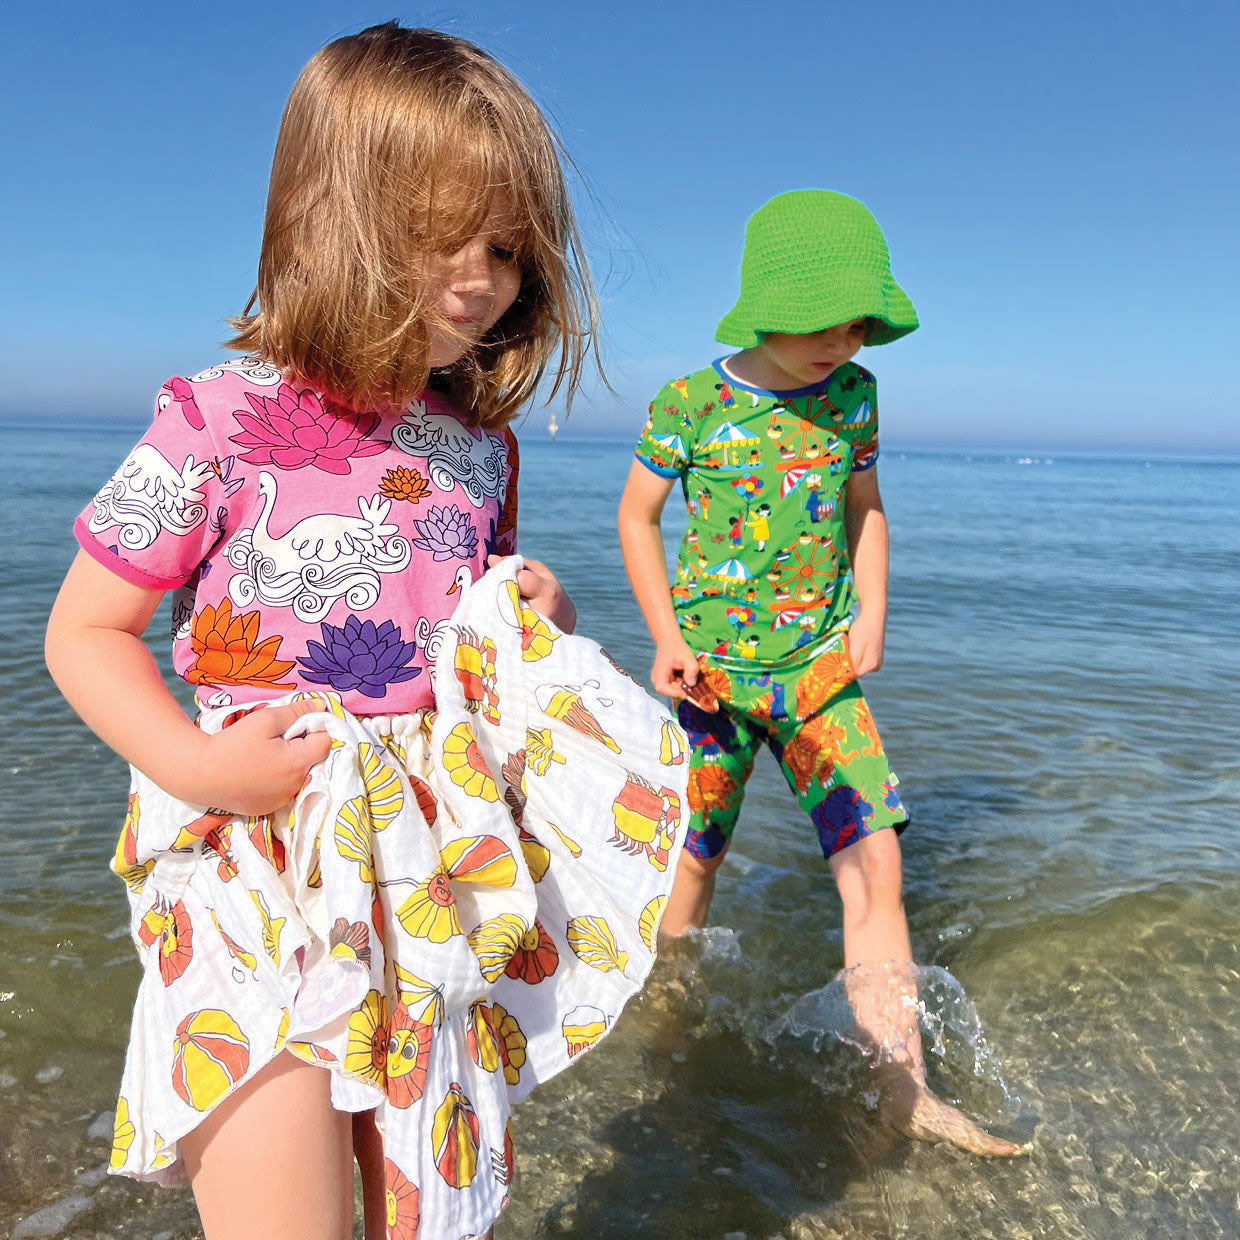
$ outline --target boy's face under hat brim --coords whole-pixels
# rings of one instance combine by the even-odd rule
[[[753,214],[747,225],[741,268],[741,293],[736,304],[720,322],[715,336],[719,342],[742,348],[752,347],[768,332],[810,333],[863,317],[870,319],[865,345],[880,345],[892,342],[916,329],[919,324],[913,304],[892,276],[886,243],[878,224],[866,206],[849,196],[825,190],[797,190],[775,197]]]

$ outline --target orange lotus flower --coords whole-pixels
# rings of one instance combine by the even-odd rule
[[[207,606],[193,618],[191,644],[196,658],[184,674],[189,683],[227,686],[252,685],[281,689],[295,689],[296,682],[276,682],[293,668],[294,662],[277,659],[282,637],[274,636],[258,642],[260,615],[258,610],[234,616],[230,600],[224,598],[217,607]]]
[[[379,493],[388,499],[403,500],[415,504],[431,492],[430,483],[415,469],[404,467],[398,467],[388,470],[379,484]]]

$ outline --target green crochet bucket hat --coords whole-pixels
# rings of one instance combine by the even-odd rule
[[[888,249],[879,225],[866,206],[852,197],[833,191],[806,189],[783,193],[771,199],[750,217],[746,227],[739,300],[718,325],[715,338],[721,343],[745,348],[755,346],[764,332],[809,333],[865,316],[871,319],[864,344],[885,345],[913,331],[919,324],[913,305],[892,276]]]

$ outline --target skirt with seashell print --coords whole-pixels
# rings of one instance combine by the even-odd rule
[[[509,1106],[599,1041],[646,978],[685,830],[686,741],[672,718],[590,640],[562,633],[521,601],[514,578],[521,559],[511,556],[466,589],[437,656],[435,712],[357,718],[323,693],[324,711],[301,717],[297,729],[328,731],[333,748],[292,803],[274,815],[250,818],[176,801],[135,771],[130,806],[112,866],[129,887],[132,927],[144,968],[118,1108],[111,1170],[164,1184],[184,1181],[176,1143],[219,1103],[283,1050],[331,1071],[333,1105],[350,1112],[376,1108],[384,1135],[391,1236],[443,1240],[484,1233],[503,1207],[513,1170]],[[214,732],[239,715],[225,706],[204,712],[200,724]]]

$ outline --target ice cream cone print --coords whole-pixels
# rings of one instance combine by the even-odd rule
[[[565,1040],[569,1057],[573,1058],[594,1046],[607,1030],[608,1018],[602,1010],[590,1005],[579,1005],[564,1017],[562,1023],[562,1033]]]

